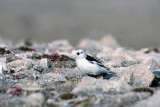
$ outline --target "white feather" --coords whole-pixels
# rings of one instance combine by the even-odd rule
[[[77,53],[81,53],[79,54],[80,55],[76,54],[76,63],[79,69],[86,74],[97,75],[103,73],[108,73],[109,72],[106,67],[103,67],[103,64],[99,63],[101,62],[93,61],[88,61],[86,58],[87,54],[82,50],[81,49],[77,50]]]

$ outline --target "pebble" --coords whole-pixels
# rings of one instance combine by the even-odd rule
[[[31,106],[42,106],[43,103],[45,99],[44,95],[41,93],[35,93],[33,94],[32,94],[28,96],[24,99],[27,104]]]

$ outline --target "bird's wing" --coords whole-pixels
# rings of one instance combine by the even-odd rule
[[[95,64],[96,64],[102,67],[106,68],[101,62],[94,58],[88,55],[87,56],[86,58],[90,63]]]

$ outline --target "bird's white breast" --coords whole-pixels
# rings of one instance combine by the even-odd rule
[[[85,59],[78,59],[77,58],[76,63],[79,69],[83,72],[87,74],[91,74],[96,75],[103,72],[106,72],[106,69],[99,66],[95,64],[93,64],[89,62]]]

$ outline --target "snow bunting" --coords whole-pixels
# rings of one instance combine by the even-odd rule
[[[107,69],[108,68],[104,66],[101,62],[94,58],[88,55],[81,49],[77,49],[76,52],[76,56],[75,58],[77,66],[81,71],[88,75],[96,75],[105,74],[111,72]]]

